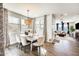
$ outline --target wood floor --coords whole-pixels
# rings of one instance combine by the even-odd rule
[[[79,56],[79,42],[74,39],[70,37],[66,36],[66,37],[61,38],[63,37],[58,37],[56,38],[60,41],[55,43],[56,44],[49,43],[45,43],[43,47],[41,49],[41,55],[44,56]],[[25,53],[25,52],[21,50],[17,47],[16,46],[12,46],[10,47],[5,49],[5,55],[8,56],[37,56],[37,52],[38,54],[37,50],[30,52],[29,51]]]

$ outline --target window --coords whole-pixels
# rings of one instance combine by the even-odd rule
[[[40,36],[40,35],[43,36],[44,26],[44,17],[39,17],[41,18],[36,18],[35,23],[35,28],[36,34]]]
[[[67,33],[68,32],[68,26],[67,23],[64,23],[63,26],[65,28],[63,30],[65,32]],[[58,23],[58,31],[62,31],[62,24],[61,23]],[[57,24],[57,23],[56,23]],[[57,25],[56,25],[57,26]]]
[[[62,24],[60,22],[58,26],[60,27],[58,27],[58,31],[62,31]]]
[[[68,32],[68,27],[67,23],[64,23],[64,32],[68,33],[66,32]]]
[[[20,22],[19,18],[12,16],[7,17],[9,18],[8,21],[8,23],[16,24],[20,24]]]
[[[14,16],[9,15],[8,20],[8,30],[12,32],[16,32],[20,31],[20,19]]]
[[[15,44],[17,42],[16,38],[16,34],[19,34],[20,32],[20,18],[18,17],[12,16],[14,15],[9,15],[8,20],[8,33],[10,41],[10,44]]]

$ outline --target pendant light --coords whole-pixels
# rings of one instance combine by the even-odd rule
[[[26,21],[24,21],[26,25],[32,25],[32,18],[29,17],[29,10],[27,10],[27,17],[28,15],[27,19],[24,20]]]

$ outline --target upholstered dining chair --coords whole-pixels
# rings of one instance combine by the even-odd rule
[[[23,49],[25,53],[27,48],[28,50],[28,47],[30,51],[30,43],[28,41],[27,43],[26,36],[20,35],[22,46],[21,47],[21,51]]]
[[[21,42],[20,37],[17,33],[16,35],[17,45],[18,48],[21,48]]]
[[[38,55],[42,54],[41,53],[41,48],[44,44],[44,38],[43,37],[39,37],[37,40],[37,42],[33,43],[33,47],[34,46],[38,48],[37,51],[38,49]]]

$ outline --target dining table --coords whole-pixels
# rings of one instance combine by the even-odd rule
[[[32,51],[32,45],[34,41],[37,41],[38,37],[37,35],[27,35],[24,34],[20,35],[26,37],[26,41],[29,41],[30,43],[30,51]]]
[[[33,36],[28,35],[27,37],[27,41],[31,42],[30,43],[30,51],[32,51],[32,44],[37,41],[38,37],[37,35],[31,35]]]

